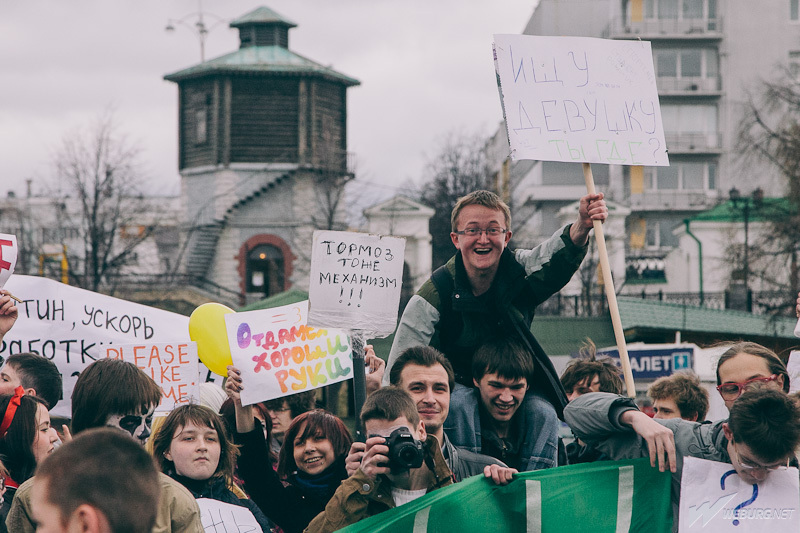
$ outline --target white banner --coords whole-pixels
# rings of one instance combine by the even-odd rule
[[[197,501],[201,514],[201,523],[206,533],[253,533],[262,531],[263,530],[253,514],[248,508],[207,498],[198,498]]]
[[[241,371],[243,389],[241,393],[242,404],[247,405],[314,389],[348,379],[352,376],[352,353],[347,333],[339,330],[315,328],[307,325],[308,311],[308,300],[276,308],[226,314],[225,320],[233,365]]]
[[[315,231],[313,238],[309,297],[310,303],[309,324],[319,327],[344,329],[351,332],[363,332],[366,337],[385,337],[393,333],[396,328],[403,274],[405,239],[401,238],[353,232]]]
[[[782,468],[770,472],[764,481],[755,485],[742,481],[731,464],[715,462],[686,456],[683,467],[681,483],[679,533],[702,532],[773,533],[779,531],[800,531],[800,483],[797,468]]]
[[[11,234],[4,234],[0,233],[0,287],[2,289],[14,271],[17,260],[17,243],[16,236]]]
[[[3,357],[22,352],[34,352],[54,361],[62,374],[64,389],[63,399],[51,411],[54,415],[71,417],[71,394],[79,373],[95,360],[106,356],[105,348],[111,344],[190,342],[188,334],[188,317],[162,310],[84,290],[41,277],[12,275],[5,288],[24,301],[18,305],[19,318],[0,346],[0,353]],[[201,371],[204,380],[207,371]]]
[[[650,44],[645,41],[627,41],[577,37],[553,37],[522,35],[494,35],[494,56],[512,158],[569,162],[583,162],[628,165],[669,166]]]
[[[199,362],[196,342],[185,342],[181,343],[152,343],[109,345],[105,347],[105,357],[121,359],[137,366],[147,374],[161,387],[163,395],[161,402],[155,411],[159,413],[168,413],[177,406],[187,404],[191,401],[199,399],[198,391],[199,371]]]

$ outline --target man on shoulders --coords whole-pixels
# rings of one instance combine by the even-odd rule
[[[512,235],[510,209],[495,193],[481,189],[458,200],[451,214],[451,239],[457,251],[453,258],[433,273],[409,302],[398,326],[387,364],[387,375],[402,352],[413,346],[430,345],[440,350],[452,363],[456,382],[467,387],[472,387],[472,357],[477,348],[493,337],[515,338],[521,343],[536,369],[528,396],[546,400],[544,404],[527,400],[523,403],[523,411],[530,427],[534,427],[539,410],[549,408],[555,416],[561,416],[567,400],[553,365],[530,331],[536,307],[567,284],[585,256],[593,220],[605,221],[608,214],[602,193],[581,197],[578,217],[575,223],[564,226],[549,239],[533,249],[510,251],[507,247]],[[543,464],[554,466],[556,462],[557,433],[547,447],[554,453]]]
[[[451,215],[452,229],[451,238],[457,252],[447,264],[439,268],[411,299],[404,312],[397,330],[387,364],[387,375],[396,360],[408,347],[430,345],[440,350],[452,363],[457,383],[472,387],[471,362],[474,351],[492,337],[516,336],[525,346],[539,371],[535,385],[556,407],[559,413],[567,401],[551,362],[530,333],[535,308],[563,287],[577,270],[587,250],[588,239],[594,220],[605,221],[608,213],[602,193],[581,197],[578,217],[575,223],[564,226],[549,239],[532,250],[517,250],[512,253],[507,247],[512,236],[510,209],[494,192],[480,190],[469,194],[458,201]]]

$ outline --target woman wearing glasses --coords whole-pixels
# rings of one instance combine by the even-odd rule
[[[780,358],[772,351],[758,344],[751,342],[740,342],[729,347],[719,358],[716,374],[717,380],[717,389],[729,410],[745,390],[762,387],[789,392],[790,380],[786,367]]]

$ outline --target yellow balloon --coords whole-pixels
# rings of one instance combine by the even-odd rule
[[[235,311],[224,305],[217,303],[207,303],[199,306],[192,313],[189,320],[189,335],[192,341],[196,342],[199,359],[214,373],[223,376],[227,376],[227,366],[232,364],[232,360],[228,340],[224,315]]]

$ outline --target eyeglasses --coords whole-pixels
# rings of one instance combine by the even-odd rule
[[[725,383],[716,387],[722,398],[729,401],[738,399],[744,391],[750,389],[754,383],[763,384],[777,380],[778,375],[774,374],[768,377],[761,377],[755,378],[739,383]]]
[[[733,442],[733,448],[738,462],[742,470],[747,471],[765,471],[763,472],[773,471],[785,466],[788,467],[789,459],[785,465],[782,463],[770,465],[763,465],[757,464],[748,460],[748,461],[743,460],[739,452],[735,442]]]
[[[454,232],[459,235],[463,235],[469,237],[477,237],[484,233],[489,237],[497,237],[505,234],[508,230],[503,228],[497,227],[491,227],[486,229],[474,228],[469,228],[459,231]]]

